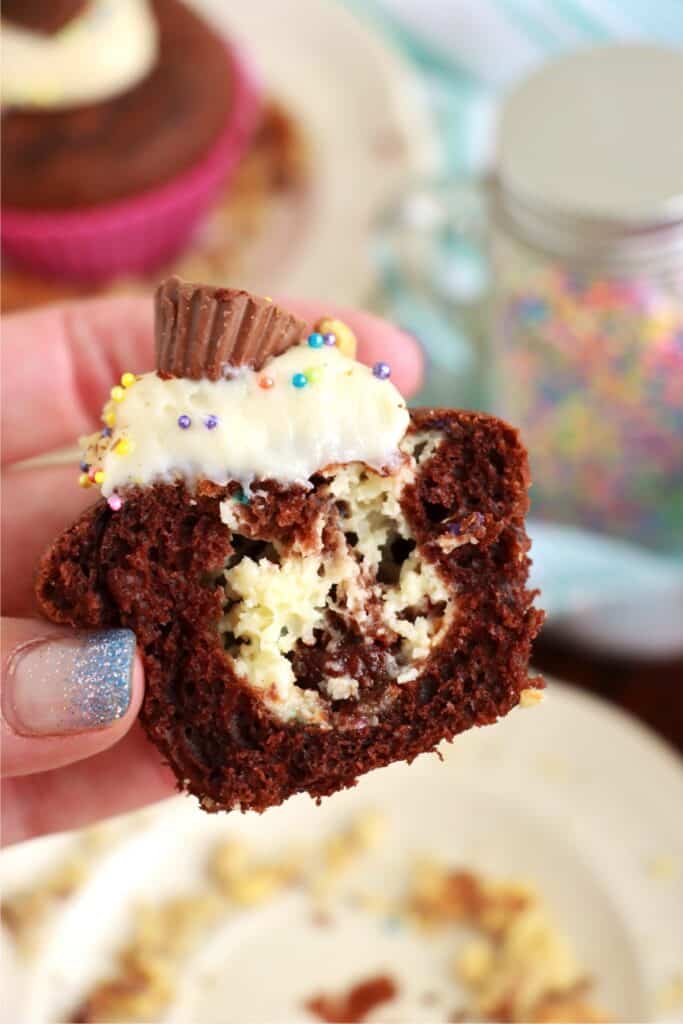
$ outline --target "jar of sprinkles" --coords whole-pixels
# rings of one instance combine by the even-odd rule
[[[496,411],[520,427],[531,456],[533,514],[615,534],[670,551],[683,551],[683,125],[683,52],[653,46],[620,45],[579,52],[547,65],[514,90],[505,103],[500,122],[492,217],[492,255],[494,263],[493,335],[496,357]]]

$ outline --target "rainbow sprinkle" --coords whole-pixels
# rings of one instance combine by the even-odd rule
[[[500,304],[496,311],[499,380],[511,383],[500,388],[497,412],[519,425],[530,454],[534,485],[531,492],[533,512],[552,520],[582,525],[668,549],[683,548],[683,274],[669,291],[641,278],[574,271],[539,257],[519,245],[507,250],[501,246],[499,257],[501,272]]]
[[[309,384],[314,384],[321,381],[324,375],[324,366],[316,366],[307,369],[305,372],[305,377]]]

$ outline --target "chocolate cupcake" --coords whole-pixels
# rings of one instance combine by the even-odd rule
[[[407,410],[384,362],[368,369],[340,350],[336,332],[305,331],[303,324],[265,299],[173,282],[163,285],[157,302],[159,371],[139,376],[126,373],[105,408],[103,431],[85,441],[81,483],[101,486],[103,497],[54,543],[43,559],[36,588],[41,606],[52,620],[84,627],[126,626],[135,630],[148,681],[141,722],[177,775],[179,788],[195,793],[204,809],[265,809],[302,790],[318,798],[354,784],[360,774],[395,760],[410,759],[473,726],[493,723],[517,704],[524,689],[543,685],[527,678],[530,646],[542,618],[527,587],[529,545],[524,528],[529,478],[525,453],[515,430],[490,416],[453,410]],[[174,376],[168,367],[187,366],[190,376]]]
[[[93,280],[118,273],[148,270],[172,257],[186,240],[245,149],[259,116],[258,92],[240,56],[181,0],[92,0],[88,5],[35,3],[24,11],[7,10],[3,23],[3,95],[7,109],[3,119],[2,162],[3,243],[10,258],[59,276]]]

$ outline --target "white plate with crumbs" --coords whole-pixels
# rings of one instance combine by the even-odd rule
[[[552,682],[541,706],[517,710],[497,726],[471,732],[444,749],[443,763],[433,756],[373,772],[355,788],[316,805],[304,796],[262,815],[207,816],[185,797],[79,836],[59,837],[7,850],[0,861],[4,897],[3,1020],[31,1024],[72,1019],[256,1024],[337,1020],[404,1022],[495,1019],[559,1021],[677,1021],[683,1017],[683,770],[677,755],[625,714],[564,685]]]

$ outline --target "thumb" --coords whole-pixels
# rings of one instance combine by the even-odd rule
[[[3,777],[30,774],[56,768],[91,756],[115,744],[129,729],[137,716],[143,693],[143,671],[135,652],[135,637],[131,630],[118,629],[83,632],[37,621],[4,618],[2,622],[2,771]]]

